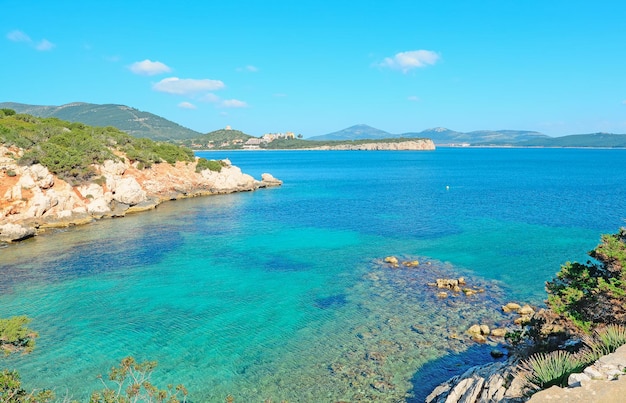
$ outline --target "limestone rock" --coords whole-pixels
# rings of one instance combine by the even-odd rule
[[[502,307],[502,310],[506,313],[513,312],[517,312],[521,307],[519,304],[511,302],[508,303]]]
[[[137,181],[134,177],[126,177],[116,182],[115,189],[113,196],[114,200],[124,204],[131,205],[137,204],[146,200],[146,193],[141,187]]]
[[[480,325],[476,324],[475,324],[471,326],[467,331],[470,335],[478,335],[482,334]]]
[[[526,315],[531,316],[536,312],[528,305],[524,305],[524,306],[518,309],[517,312],[520,315]]]
[[[6,223],[8,224],[0,225],[0,241],[9,242],[17,241],[22,240],[35,235],[35,230],[32,228],[24,227],[20,225],[11,223]]]
[[[280,186],[284,183],[282,181],[277,179],[270,174],[268,173],[263,173],[261,176],[262,180],[261,181],[264,185],[270,187],[276,186]]]
[[[387,263],[394,265],[397,265],[398,263],[398,259],[394,256],[387,256],[386,258],[385,256],[384,262]]]
[[[506,335],[507,331],[505,328],[494,328],[496,329],[492,329],[490,334],[494,337],[503,337]]]
[[[461,402],[465,403],[492,402],[503,402],[516,403],[525,401],[523,385],[521,381],[513,376],[517,362],[513,357],[505,361],[470,368],[464,373],[441,384],[426,397],[426,403],[445,403]]]

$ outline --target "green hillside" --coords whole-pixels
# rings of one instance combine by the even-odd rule
[[[520,146],[533,147],[600,147],[621,148],[626,147],[626,134],[596,133],[591,134],[581,134],[550,138],[544,138],[524,141],[516,144]]]
[[[39,118],[26,114],[16,114],[12,111],[0,109],[0,144],[9,147],[18,147],[24,151],[18,163],[26,166],[38,163],[46,166],[49,170],[72,184],[82,183],[94,179],[95,172],[92,165],[104,162],[106,160],[119,160],[114,151],[122,152],[141,169],[152,164],[165,162],[173,164],[177,161],[195,161],[193,150],[166,142],[156,142],[149,139],[133,137],[111,126],[103,127],[88,126],[81,123],[64,121],[53,117]]]
[[[200,136],[195,137],[191,139],[180,140],[179,143],[194,149],[240,149],[244,146],[242,145],[249,139],[254,137],[238,130],[226,129],[219,129]]]
[[[39,117],[54,117],[71,122],[79,122],[93,126],[113,126],[135,137],[143,137],[155,140],[182,140],[200,136],[202,134],[156,115],[123,105],[108,104],[72,103],[60,106],[40,106],[6,102],[0,104],[0,108],[10,108],[19,113],[24,113]]]

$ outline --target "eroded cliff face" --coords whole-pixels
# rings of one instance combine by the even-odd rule
[[[239,168],[224,159],[221,172],[206,170],[196,173],[196,162],[177,162],[174,166],[167,163],[156,164],[146,169],[140,169],[121,154],[120,161],[107,160],[104,164],[93,166],[97,174],[92,182],[74,187],[51,173],[43,165],[19,166],[16,162],[22,154],[20,149],[0,146],[0,241],[11,242],[30,237],[47,228],[61,227],[82,224],[104,217],[122,216],[128,213],[154,208],[163,201],[189,197],[255,190],[261,188],[281,185],[283,183],[269,174],[263,174],[262,180],[255,180],[252,176],[242,173]]]

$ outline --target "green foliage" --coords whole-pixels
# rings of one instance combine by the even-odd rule
[[[593,336],[589,335],[583,335],[583,341],[586,347],[582,354],[586,362],[591,363],[603,356],[612,353],[626,343],[626,327],[622,325],[616,325],[612,324],[604,328],[595,329]]]
[[[222,169],[225,165],[223,161],[209,160],[208,160],[204,158],[199,158],[197,162],[196,169],[195,169],[198,173],[206,169],[217,172],[221,172]]]
[[[549,353],[537,353],[526,359],[521,362],[518,367],[518,371],[525,381],[527,386],[537,389],[544,389],[555,385],[564,387],[570,374],[581,371],[586,364],[581,360],[579,355],[574,354],[561,350],[557,350]]]
[[[0,372],[0,402],[13,403],[40,403],[51,402],[54,400],[55,396],[53,392],[49,390],[36,391],[28,392],[22,388],[20,377],[18,371],[10,371],[5,369]]]
[[[167,162],[173,164],[178,161],[194,161],[194,155],[192,150],[169,143],[160,142],[132,137],[111,126],[103,127],[93,127],[80,123],[71,123],[55,118],[36,118],[30,115],[17,114],[3,118],[0,122],[0,142],[10,146],[15,146],[26,150],[18,162],[23,165],[39,163],[47,167],[50,171],[71,183],[80,183],[91,179],[94,174],[93,164],[102,163],[106,160],[117,160],[114,150],[125,152],[130,160],[140,162],[143,167],[148,167],[155,163]]]
[[[43,106],[9,103],[5,103],[0,106],[12,108],[20,113],[26,113],[39,117],[55,117],[70,122],[81,122],[85,125],[102,127],[107,126],[113,126],[126,133],[135,137],[143,137],[161,141],[168,141],[186,139],[200,136],[201,134],[178,124],[151,113],[138,110],[134,108],[122,105],[106,104],[73,103],[60,106]]]
[[[100,375],[99,379],[103,382],[104,390],[92,393],[89,403],[111,403],[162,402],[173,403],[186,402],[186,398],[188,393],[186,389],[182,384],[175,387],[168,385],[167,389],[160,389],[152,384],[150,380],[152,374],[157,365],[155,361],[149,362],[139,363],[132,357],[127,357],[121,361],[119,367],[113,367],[108,375],[109,385]]]
[[[553,311],[569,319],[581,329],[586,332],[599,324],[626,324],[626,229],[622,228],[617,234],[602,236],[602,243],[588,254],[598,261],[597,263],[589,262],[585,264],[568,262],[562,266],[555,279],[545,284],[548,294],[548,304]]]
[[[148,168],[154,163],[159,163],[164,161],[174,165],[178,161],[193,161],[194,155],[192,150],[169,143],[159,142],[155,142],[151,140],[143,138],[139,139],[131,138],[121,149],[132,162],[136,161],[141,163],[144,167]]]
[[[22,351],[29,352],[33,350],[35,345],[35,338],[38,337],[37,333],[28,328],[27,326],[30,322],[29,318],[25,316],[16,316],[6,319],[0,318],[0,350],[3,350],[7,354],[18,351]]]
[[[12,116],[16,114],[15,110],[8,108],[0,108],[0,117],[7,116]]]

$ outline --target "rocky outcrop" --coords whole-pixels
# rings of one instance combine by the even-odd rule
[[[399,142],[377,142],[358,144],[352,144],[330,145],[310,148],[316,150],[394,150],[435,150],[435,145],[433,141],[429,139],[413,139]]]
[[[556,386],[535,393],[529,397],[532,391],[524,386],[525,380],[516,373],[517,362],[514,358],[504,361],[470,368],[466,372],[439,385],[426,399],[426,403],[440,403],[519,402],[539,403],[558,402],[584,403],[591,402],[623,402],[626,395],[626,344],[613,353],[603,356],[593,364],[585,368],[583,372],[570,375],[568,382],[568,387],[563,388]]]
[[[452,403],[461,402],[465,403],[500,402],[525,402],[522,380],[516,377],[514,372],[517,362],[511,357],[509,360],[470,368],[464,373],[441,384],[431,392],[426,399],[426,403]]]
[[[122,216],[128,213],[154,208],[163,201],[196,196],[231,193],[281,185],[281,181],[268,174],[263,174],[260,181],[246,174],[227,160],[223,160],[221,172],[206,170],[196,173],[196,162],[178,162],[173,165],[166,163],[154,164],[149,168],[141,169],[120,154],[120,161],[107,160],[101,165],[93,166],[96,173],[93,182],[73,186],[49,172],[47,168],[39,164],[23,167],[16,162],[22,154],[20,149],[0,146],[0,241],[9,242],[21,240],[48,228],[83,224],[103,217]]]

